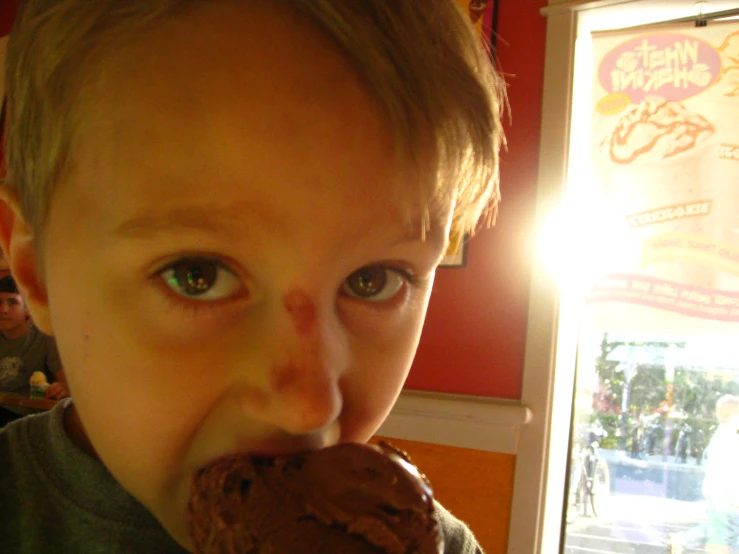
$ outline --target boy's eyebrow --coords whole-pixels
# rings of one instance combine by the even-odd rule
[[[233,228],[225,222],[233,221],[237,213],[244,211],[244,206],[236,207],[219,208],[198,206],[199,207],[175,208],[164,211],[154,211],[126,220],[111,231],[113,235],[131,238],[149,238],[164,231],[179,230],[187,230],[206,231],[214,233],[233,233]],[[261,213],[256,216],[262,219],[270,219],[270,225],[277,224],[267,214]],[[253,211],[249,211],[250,215],[256,215]]]
[[[128,238],[147,239],[165,231],[190,230],[233,235],[237,233],[233,225],[226,222],[236,222],[238,214],[248,213],[251,218],[257,221],[259,225],[272,230],[280,230],[285,228],[284,222],[274,215],[264,210],[249,209],[246,205],[225,207],[201,207],[175,208],[164,211],[157,211],[134,217],[121,223],[112,230],[111,234]],[[395,244],[419,242],[425,242],[434,238],[435,233],[423,232],[423,224],[420,219],[414,219],[407,223],[403,232]]]

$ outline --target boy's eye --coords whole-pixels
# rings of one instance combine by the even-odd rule
[[[349,296],[374,302],[379,302],[393,298],[403,286],[407,277],[397,270],[392,269],[380,266],[367,266],[356,271],[347,278],[342,287],[342,291]]]
[[[215,261],[203,259],[188,259],[179,261],[164,269],[160,274],[164,281],[175,293],[194,300],[207,301],[217,300],[233,296],[242,286],[237,276],[229,270]]]

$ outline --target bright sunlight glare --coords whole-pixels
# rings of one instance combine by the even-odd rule
[[[640,261],[640,244],[624,218],[615,214],[603,199],[592,193],[587,193],[585,188],[579,187],[580,192],[566,200],[550,214],[540,229],[538,235],[538,254],[546,269],[557,282],[560,287],[583,293],[593,286],[599,278],[608,273],[621,272],[637,272]]]

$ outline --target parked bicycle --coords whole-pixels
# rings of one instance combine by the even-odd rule
[[[587,446],[581,450],[571,461],[570,478],[568,485],[568,501],[566,515],[566,523],[571,523],[581,516],[589,517],[591,512],[593,517],[597,517],[602,506],[604,497],[610,494],[610,476],[607,464],[599,454],[599,442],[607,436],[607,432],[600,427],[590,427],[588,431],[588,439]]]

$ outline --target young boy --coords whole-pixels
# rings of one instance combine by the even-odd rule
[[[0,391],[27,394],[30,388],[29,382],[33,373],[42,372],[52,384],[47,391],[47,396],[51,398],[61,398],[68,395],[64,386],[60,379],[63,375],[59,358],[54,339],[41,333],[28,320],[28,313],[23,300],[11,275],[0,278]],[[21,407],[0,407],[0,427],[34,411]]]
[[[0,494],[5,510],[0,523],[3,552],[178,552],[191,546],[183,520],[192,474],[204,464],[230,452],[284,454],[370,438],[391,409],[409,369],[418,341],[436,267],[446,248],[459,242],[496,203],[500,82],[455,0],[283,0],[27,0],[8,44],[8,180],[0,204],[0,242],[38,328],[56,336],[72,398],[46,415],[11,424],[0,437]],[[469,530],[441,510],[447,552],[479,552]]]

